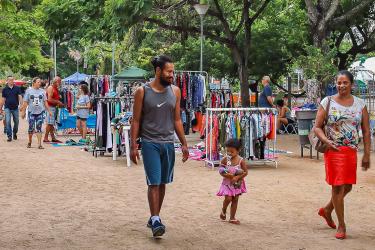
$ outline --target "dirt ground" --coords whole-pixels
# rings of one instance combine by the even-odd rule
[[[346,200],[348,239],[343,241],[334,239],[334,230],[329,229],[317,214],[317,209],[329,200],[330,189],[325,182],[323,162],[315,159],[299,158],[298,136],[280,136],[278,144],[280,149],[294,151],[293,155],[280,155],[278,169],[271,166],[252,168],[247,179],[248,193],[242,196],[239,201],[238,218],[243,223],[238,226],[220,221],[219,216],[222,200],[215,195],[222,179],[217,172],[204,167],[202,162],[192,161],[182,165],[180,155],[177,158],[175,182],[168,187],[165,203],[161,216],[167,227],[167,232],[162,240],[154,240],[151,236],[151,231],[145,226],[149,215],[144,174],[142,165],[126,168],[126,159],[122,158],[115,162],[109,156],[96,158],[76,147],[54,147],[47,145],[44,151],[26,148],[26,123],[22,122],[18,141],[7,144],[5,135],[0,137],[0,249],[231,249],[375,249],[375,166],[368,172],[358,171],[358,184]]]

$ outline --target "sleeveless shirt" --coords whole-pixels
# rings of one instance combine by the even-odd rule
[[[53,89],[52,99],[57,100],[59,101],[60,99],[60,97],[58,89],[54,86],[53,87],[52,85]],[[56,105],[58,104],[52,103],[51,102],[47,100],[47,101],[49,105],[49,106],[54,107],[58,106]],[[47,97],[48,99],[48,95],[47,93]]]
[[[142,140],[149,142],[162,143],[174,143],[174,137],[175,128],[174,123],[175,115],[176,97],[172,88],[172,86],[165,88],[165,91],[160,93],[153,90],[149,83],[146,83],[144,87],[144,93],[141,124],[141,136]]]

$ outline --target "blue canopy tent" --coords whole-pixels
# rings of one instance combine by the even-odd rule
[[[81,73],[77,72],[72,75],[67,77],[62,80],[65,84],[77,84],[82,81],[86,81],[85,80],[88,76],[88,75]]]

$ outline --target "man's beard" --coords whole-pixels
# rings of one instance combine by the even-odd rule
[[[160,81],[161,85],[165,87],[165,88],[171,85],[171,83],[164,78],[162,77],[160,77]]]

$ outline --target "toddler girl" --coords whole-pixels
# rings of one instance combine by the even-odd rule
[[[227,152],[227,156],[223,158],[221,162],[221,166],[219,170],[220,175],[224,177],[220,188],[217,194],[219,196],[225,196],[222,209],[220,216],[221,220],[226,220],[226,212],[229,205],[231,202],[230,217],[229,222],[233,224],[240,224],[240,221],[235,218],[236,213],[238,204],[239,197],[242,193],[246,193],[246,187],[244,177],[247,176],[248,172],[246,164],[242,157],[239,156],[239,152],[241,148],[241,142],[236,139],[229,139],[225,144]]]

